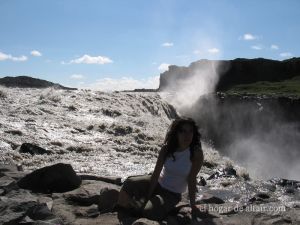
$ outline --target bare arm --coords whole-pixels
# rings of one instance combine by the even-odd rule
[[[160,173],[163,167],[165,155],[166,155],[166,148],[167,147],[163,146],[160,151],[158,157],[153,174],[152,173],[151,179],[149,191],[147,197],[148,200],[151,196],[157,184]]]
[[[190,205],[192,209],[195,208],[195,204],[196,186],[196,178],[199,171],[202,166],[204,158],[202,149],[201,148],[194,151],[194,156],[192,160],[192,165],[191,170],[188,177],[188,188],[190,201]]]

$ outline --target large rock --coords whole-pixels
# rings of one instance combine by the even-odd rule
[[[65,192],[70,191],[79,187],[81,183],[81,179],[76,174],[71,165],[67,164],[59,163],[54,165],[45,167],[34,171],[26,176],[17,182],[20,188],[29,189],[35,192],[47,193],[56,192]]]
[[[81,186],[78,188],[72,191],[64,193],[63,196],[65,199],[76,204],[83,206],[89,206],[93,204],[102,204],[98,202],[102,202],[103,207],[100,208],[103,209],[107,209],[104,207],[108,204],[105,204],[106,195],[105,190],[115,190],[112,192],[119,192],[120,188],[119,186],[101,181],[97,181],[91,180],[89,181],[83,181]],[[109,198],[109,202],[112,203],[114,198]]]

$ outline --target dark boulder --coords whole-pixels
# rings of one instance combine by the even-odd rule
[[[20,153],[30,153],[31,155],[42,154],[50,154],[48,153],[50,152],[45,149],[33,144],[29,143],[23,143],[20,148]]]
[[[81,183],[81,180],[79,176],[77,176],[71,165],[67,164],[59,163],[54,165],[45,167],[34,171],[18,181],[18,186],[25,189],[29,189],[35,192],[47,193],[58,192],[65,192],[70,191],[79,187]]]

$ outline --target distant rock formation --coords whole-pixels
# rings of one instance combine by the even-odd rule
[[[189,78],[196,74],[197,72],[201,71],[205,73],[216,73],[220,76],[216,86],[216,91],[222,91],[227,89],[234,85],[252,83],[260,81],[281,81],[295,76],[300,75],[300,58],[293,58],[286,60],[280,61],[261,58],[249,59],[238,58],[233,60],[201,60],[191,63],[189,67],[181,67],[173,65],[169,66],[169,70],[160,75],[160,80],[159,91],[174,89],[180,82]]]
[[[6,76],[8,77],[0,78],[0,85],[2,85],[8,87],[30,88],[45,88],[52,87],[57,89],[72,90],[76,90],[76,88],[71,88],[62,86],[62,85],[50,82],[45,80],[34,78],[27,76],[22,76],[12,77]]]

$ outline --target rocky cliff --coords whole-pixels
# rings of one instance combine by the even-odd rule
[[[159,91],[174,89],[182,81],[194,76],[198,73],[202,73],[217,74],[216,91],[225,90],[234,85],[253,83],[259,81],[281,81],[295,76],[300,75],[300,58],[292,58],[287,60],[279,61],[261,58],[249,59],[238,58],[233,60],[200,60],[192,63],[187,67],[181,67],[173,65],[169,67],[169,70],[161,74],[160,79]]]

